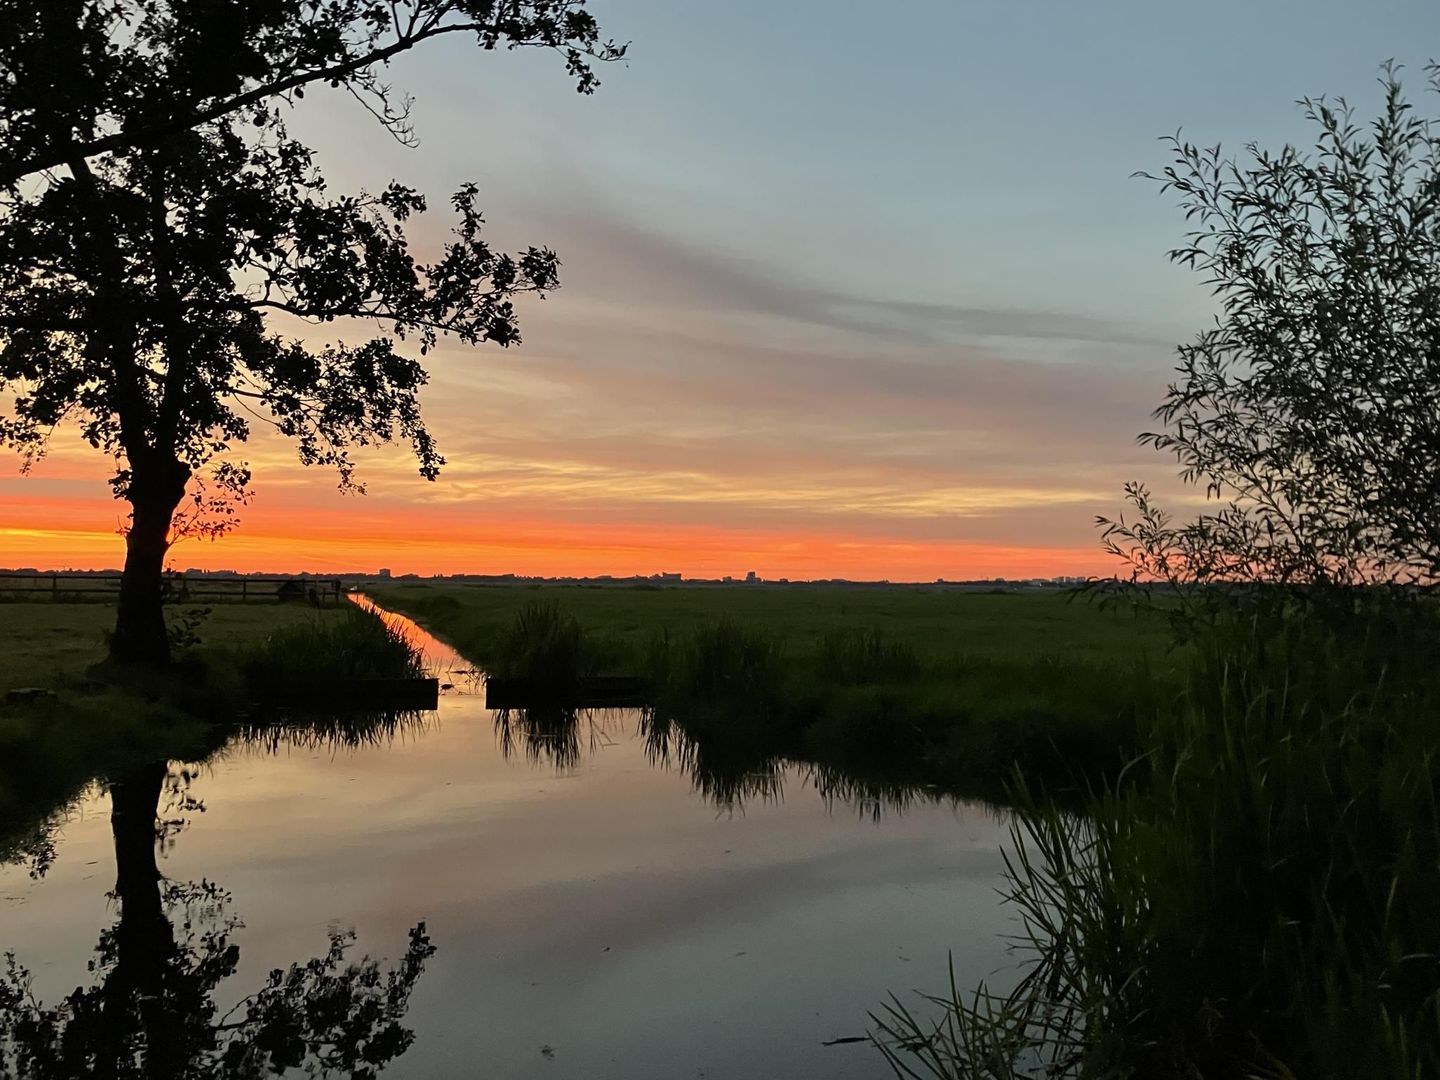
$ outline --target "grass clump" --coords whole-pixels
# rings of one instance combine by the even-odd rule
[[[1024,924],[1022,978],[1009,993],[957,988],[931,1001],[941,1020],[922,1019],[896,1000],[879,1018],[879,1039],[898,1075],[940,1077],[1410,1077],[1440,1075],[1440,771],[1440,628],[1433,609],[1403,601],[1373,605],[1350,597],[1339,609],[1308,603],[1233,609],[1204,628],[1187,692],[1156,715],[1143,740],[1146,751],[1120,784],[1094,797],[1077,816],[1023,794],[1008,868],[1009,896]]]
[[[672,694],[693,704],[741,705],[753,710],[768,711],[779,698],[784,676],[785,649],[782,639],[763,630],[742,625],[729,618],[698,626],[678,650],[678,661],[667,682]]]
[[[553,603],[533,601],[516,611],[512,620],[501,632],[489,666],[489,674],[499,678],[521,680],[561,693],[575,691],[583,680],[597,674],[601,666],[594,643],[587,637],[578,620]]]
[[[412,679],[425,677],[421,653],[400,628],[371,613],[353,607],[340,614],[317,617],[278,629],[264,638],[259,644],[241,649],[236,654],[237,665],[252,683],[290,684],[331,680],[370,679]]]

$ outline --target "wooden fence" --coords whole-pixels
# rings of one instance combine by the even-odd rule
[[[330,604],[344,602],[345,586],[339,579],[303,578],[192,576],[169,574],[164,579],[165,596],[168,602],[272,602],[308,602],[314,604]],[[0,600],[46,600],[80,602],[101,602],[118,598],[120,575],[44,572],[31,574],[0,573]]]

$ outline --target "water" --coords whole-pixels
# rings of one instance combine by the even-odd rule
[[[212,1060],[230,1041],[256,1045],[316,994],[307,982],[290,1001],[270,1001],[248,1028],[226,1029],[220,1019],[233,1004],[262,987],[268,972],[324,955],[331,931],[354,930],[353,959],[369,953],[387,971],[405,954],[409,930],[422,920],[434,949],[400,1011],[415,1040],[384,1069],[387,1077],[701,1078],[880,1077],[889,1071],[866,1043],[821,1044],[865,1033],[887,994],[948,986],[947,952],[963,987],[1008,964],[1000,935],[1014,930],[997,896],[1005,827],[986,808],[919,801],[902,808],[820,797],[813,780],[791,766],[774,773],[780,796],[716,807],[679,769],[653,766],[632,713],[581,720],[579,764],[558,769],[549,757],[502,752],[493,715],[458,673],[469,665],[413,625],[434,665],[456,684],[433,713],[396,728],[393,738],[355,748],[287,742],[274,751],[237,740],[195,770],[187,786],[173,764],[158,868],[168,883],[213,882],[206,895],[168,896],[163,915],[129,929],[133,957],[197,941],[181,968],[206,971],[214,1016],[188,997],[190,981],[155,982],[168,1012],[154,1030],[178,1030],[199,1015],[189,1060]],[[22,866],[0,867],[0,944],[32,971],[34,999],[51,1006],[76,989],[145,986],[144,963],[91,967],[102,932],[123,951],[127,939],[114,897],[118,861],[146,868],[148,832],[128,846],[111,824],[111,795],[95,790],[75,808],[58,836],[55,863],[37,880]],[[154,790],[136,781],[142,806]],[[365,995],[360,978],[345,992]],[[218,956],[223,974],[203,965]]]

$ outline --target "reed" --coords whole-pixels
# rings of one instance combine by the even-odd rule
[[[408,679],[426,676],[420,651],[401,630],[372,613],[354,607],[340,616],[328,615],[278,629],[256,644],[241,650],[236,657],[237,665],[252,682],[290,683],[363,678]]]
[[[1154,717],[1128,775],[1073,814],[1017,789],[1019,806],[1007,867],[1008,897],[1022,924],[1018,981],[1009,989],[953,987],[912,1010],[896,998],[878,1015],[876,1037],[897,1075],[909,1077],[1409,1077],[1440,1074],[1440,814],[1437,810],[1440,676],[1435,613],[1422,605],[1402,603],[1320,610],[1314,605],[1236,609],[1205,628],[1187,692]]]
[[[600,666],[600,653],[594,640],[584,632],[578,620],[552,603],[534,600],[518,610],[500,635],[487,665],[489,674],[498,678],[524,681],[546,690],[549,696],[562,698],[577,691],[584,680],[596,674]]]

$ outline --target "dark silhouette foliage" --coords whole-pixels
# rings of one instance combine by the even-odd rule
[[[371,958],[350,959],[354,932],[332,930],[324,954],[269,972],[260,988],[223,1010],[214,999],[239,966],[240,950],[231,938],[242,922],[229,910],[230,896],[212,882],[172,882],[161,879],[155,853],[181,823],[156,818],[160,796],[173,782],[165,763],[152,763],[111,784],[119,919],[101,935],[93,965],[94,981],[47,1005],[35,997],[30,973],[9,953],[0,972],[0,1074],[18,1080],[85,1076],[155,1080],[265,1077],[296,1069],[309,1075],[373,1078],[409,1048],[415,1036],[404,1023],[412,991],[434,949],[421,922],[411,930],[405,956],[389,971]]]
[[[1176,457],[1186,481],[1201,485],[1221,505],[1192,522],[1176,525],[1139,484],[1126,489],[1136,513],[1130,520],[1101,521],[1107,545],[1142,577],[1209,582],[1433,584],[1440,576],[1440,125],[1417,114],[1391,65],[1383,75],[1384,108],[1366,125],[1344,100],[1307,99],[1300,104],[1319,130],[1313,152],[1287,146],[1273,153],[1252,145],[1241,160],[1174,138],[1174,163],[1158,178],[1164,190],[1176,192],[1194,230],[1170,258],[1203,274],[1221,305],[1216,324],[1180,349],[1178,376],[1156,416],[1164,425],[1140,440]],[[1440,69],[1430,69],[1430,89],[1440,91]]]
[[[583,0],[58,0],[42,4],[7,0],[0,9],[0,386],[14,395],[9,415],[0,415],[0,441],[34,461],[59,423],[76,421],[86,442],[114,458],[114,495],[131,503],[126,566],[111,654],[117,659],[162,663],[167,657],[159,588],[165,552],[177,535],[215,535],[229,529],[252,476],[236,451],[259,422],[296,441],[301,462],[335,467],[343,487],[355,487],[353,448],[400,439],[411,444],[422,476],[433,480],[444,461],[421,418],[418,395],[428,376],[420,360],[443,335],[467,344],[519,342],[515,297],[557,288],[559,260],[545,247],[500,253],[485,240],[476,184],[463,184],[450,200],[455,223],[451,240],[428,262],[410,251],[404,228],[428,206],[419,191],[394,182],[377,192],[331,192],[309,148],[289,135],[285,119],[297,100],[315,85],[347,91],[401,142],[414,143],[408,101],[379,79],[389,59],[440,35],[468,34],[480,49],[535,47],[558,51],[582,93],[597,85],[590,63],[618,58],[624,48],[603,42]],[[271,322],[277,313],[327,329],[329,344],[286,338]]]

